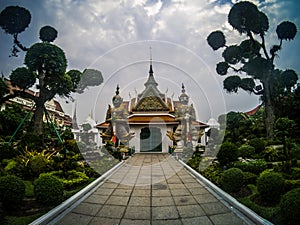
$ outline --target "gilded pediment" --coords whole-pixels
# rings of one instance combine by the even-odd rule
[[[156,96],[148,96],[141,99],[133,110],[134,111],[168,111],[169,109],[163,101],[162,99]]]

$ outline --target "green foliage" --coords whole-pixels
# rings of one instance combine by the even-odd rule
[[[6,33],[14,35],[23,32],[29,25],[31,20],[31,16],[30,12],[26,9],[22,7],[16,6],[7,6],[0,14],[0,25],[1,27]]]
[[[249,145],[245,144],[241,145],[238,149],[239,155],[240,156],[243,158],[253,158],[253,157],[255,153],[255,148]]]
[[[263,158],[267,161],[270,162],[278,161],[278,148],[274,146],[267,146],[263,152],[262,153]]]
[[[34,191],[36,199],[39,202],[46,205],[54,205],[60,203],[63,199],[63,185],[60,180],[56,177],[52,175],[48,174],[41,174],[38,179],[34,182]]]
[[[19,178],[13,175],[9,175],[1,177],[0,178],[0,200],[2,203],[3,207],[10,209],[16,208],[19,207],[24,197],[25,193],[25,185],[23,181]]]
[[[22,106],[16,103],[14,103],[10,105],[6,105],[5,109],[2,111],[0,111],[0,135],[5,136],[9,136],[13,135],[13,134],[25,116],[26,115],[26,111],[22,108]],[[27,119],[19,131],[16,135],[16,138],[20,136],[21,132],[25,129],[29,122]],[[7,141],[9,140],[8,138]]]
[[[220,181],[221,174],[223,173],[223,169],[217,164],[214,163],[210,165],[204,170],[199,172],[202,174],[202,175],[214,183],[218,185]]]
[[[251,184],[255,185],[256,183],[257,177],[259,177],[255,174],[250,172],[243,172],[244,176],[244,184],[246,185]]]
[[[235,167],[240,169],[245,172],[249,172],[253,173],[257,175],[261,173],[262,172],[267,169],[268,165],[267,166],[267,162],[262,159],[258,159],[256,160],[252,160],[248,162],[236,162],[232,165]]]
[[[17,86],[24,90],[27,89],[35,84],[36,80],[36,76],[35,75],[32,71],[25,67],[20,67],[11,72],[10,79],[10,80],[13,86]]]
[[[9,93],[9,89],[6,84],[2,78],[0,78],[0,98],[1,98],[5,95]]]
[[[242,58],[242,51],[241,47],[240,47],[236,45],[231,45],[233,46],[229,46],[223,51],[222,55],[226,62],[230,64],[235,64],[239,62]]]
[[[257,181],[257,188],[261,198],[267,202],[271,203],[275,203],[279,201],[280,197],[283,192],[284,188],[284,179],[281,174],[274,172],[262,172],[258,178]]]
[[[224,32],[219,31],[215,31],[213,32],[207,37],[207,41],[209,45],[214,49],[212,50],[216,50],[220,48],[225,46],[226,42],[225,37],[223,33]]]
[[[26,54],[25,58],[24,63],[31,71],[38,71],[43,68],[45,75],[45,85],[49,86],[49,88],[56,88],[61,86],[61,82],[63,81],[62,77],[63,77],[66,71],[67,63],[63,50],[56,46],[52,44],[48,43],[36,43],[30,47]]]
[[[86,183],[89,179],[89,177],[85,174],[81,172],[74,170],[72,170],[65,172],[61,170],[59,171],[55,171],[48,173],[58,178],[62,183],[65,189],[69,190],[78,188],[79,187]]]
[[[57,33],[58,33],[56,29],[50,26],[45,26],[40,29],[39,36],[40,40],[42,40],[44,42],[53,42],[57,37]]]
[[[216,66],[216,70],[219,75],[226,75],[228,70],[229,66],[227,62],[219,62]]]
[[[27,132],[23,134],[20,140],[21,140],[21,146],[24,148],[33,149],[41,149],[41,148],[43,145],[43,139],[38,135],[34,133],[28,132]]]
[[[248,144],[253,147],[255,148],[255,152],[258,154],[260,154],[265,148],[266,144],[264,140],[260,138],[256,138],[249,140]]]
[[[226,91],[230,93],[236,93],[239,88],[262,97],[265,107],[265,115],[266,135],[269,140],[274,139],[274,105],[278,98],[289,95],[297,83],[298,77],[295,71],[289,69],[284,71],[276,68],[273,61],[282,47],[282,40],[289,40],[294,39],[297,29],[295,24],[287,21],[283,22],[277,27],[276,32],[279,39],[279,43],[272,46],[267,44],[265,34],[269,28],[269,23],[268,18],[254,3],[247,1],[239,1],[233,5],[228,14],[228,23],[241,34],[245,35],[245,39],[239,44],[226,45],[222,44],[220,40],[225,40],[224,34],[220,31],[214,31],[209,34],[207,41],[210,46],[215,50],[221,47],[225,47],[222,56],[227,65],[222,62],[217,64],[217,72],[221,75],[229,75],[223,82],[223,86]],[[266,47],[271,46],[269,50]],[[262,88],[255,88],[259,86]]]
[[[257,189],[255,185],[250,184],[250,185],[247,186],[251,189],[252,195],[242,198],[238,199],[240,202],[251,209],[259,215],[268,220],[272,222],[274,221],[274,225],[275,223],[276,225],[275,220],[278,221],[279,207],[266,207],[259,205],[253,201],[253,197],[257,195]]]
[[[228,142],[224,142],[221,146],[219,151],[217,155],[218,160],[221,166],[225,166],[228,165],[233,162],[237,160],[238,156],[238,149],[236,145],[232,143]]]
[[[25,175],[26,173],[31,177],[37,177],[42,173],[50,171],[52,167],[53,161],[52,156],[56,153],[58,152],[54,151],[50,152],[44,150],[40,152],[36,151],[31,151],[25,148],[24,152],[17,157],[18,160],[23,167],[24,173]]]
[[[94,69],[85,69],[82,74],[80,82],[79,82],[76,90],[78,93],[82,93],[84,89],[88,87],[89,86],[95,86],[100,85],[103,81],[103,77],[101,72]]]
[[[244,175],[243,171],[237,168],[230,168],[223,173],[221,177],[220,182],[221,185],[224,190],[230,193],[234,193],[239,191],[243,187],[244,181]]]
[[[199,168],[199,164],[200,164],[202,158],[201,153],[198,148],[193,154],[191,158],[188,160],[187,165],[188,165],[192,168],[196,170]]]
[[[287,192],[294,189],[299,188],[300,188],[300,179],[296,180],[287,180],[286,178],[285,183],[285,192]]]
[[[14,149],[12,145],[6,142],[2,142],[1,144],[0,142],[0,159],[11,159],[17,155],[17,151]]]
[[[243,33],[247,34],[250,32],[252,32],[256,34],[263,34],[268,30],[269,26],[268,19],[265,14],[258,10],[257,6],[250,2],[244,1],[243,2],[239,2],[234,5],[231,9],[228,16],[228,21],[232,27],[238,31],[242,34]]]
[[[32,181],[26,180],[24,181],[25,187],[25,197],[34,197],[34,185]]]
[[[294,23],[292,23],[288,21],[283,21],[277,26],[276,31],[278,38],[278,39],[283,40],[293,40],[297,32],[297,28]]]
[[[231,76],[226,77],[224,81],[223,82],[224,89],[229,93],[234,92],[236,93],[237,92],[239,87],[241,84],[241,78],[238,76],[233,75]]]
[[[280,208],[281,214],[284,220],[285,224],[290,225],[295,225],[299,224],[300,218],[300,188],[299,188],[292,190],[284,195],[283,196],[280,203]]]

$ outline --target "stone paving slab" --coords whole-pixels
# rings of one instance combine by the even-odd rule
[[[243,225],[250,224],[248,220],[246,221],[236,214],[214,195],[195,178],[179,163],[167,154],[137,154],[128,160],[96,190],[64,216],[57,224],[62,225],[92,225],[96,224],[105,225],[144,225],[169,225],[186,225]]]

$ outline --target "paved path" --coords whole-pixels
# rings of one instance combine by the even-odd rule
[[[128,160],[107,180],[95,191],[67,214],[56,224],[63,225],[96,225],[157,225],[161,224],[166,225],[186,225],[244,225],[248,224],[238,216],[205,188],[179,163],[167,154],[137,154]]]

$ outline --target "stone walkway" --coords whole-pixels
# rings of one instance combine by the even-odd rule
[[[69,212],[56,224],[63,225],[71,225],[75,224],[82,225],[153,225],[180,225],[184,224],[191,225],[244,225],[249,224],[238,216],[228,207],[206,189],[179,163],[167,154],[137,154],[128,160],[107,180],[95,191]]]

